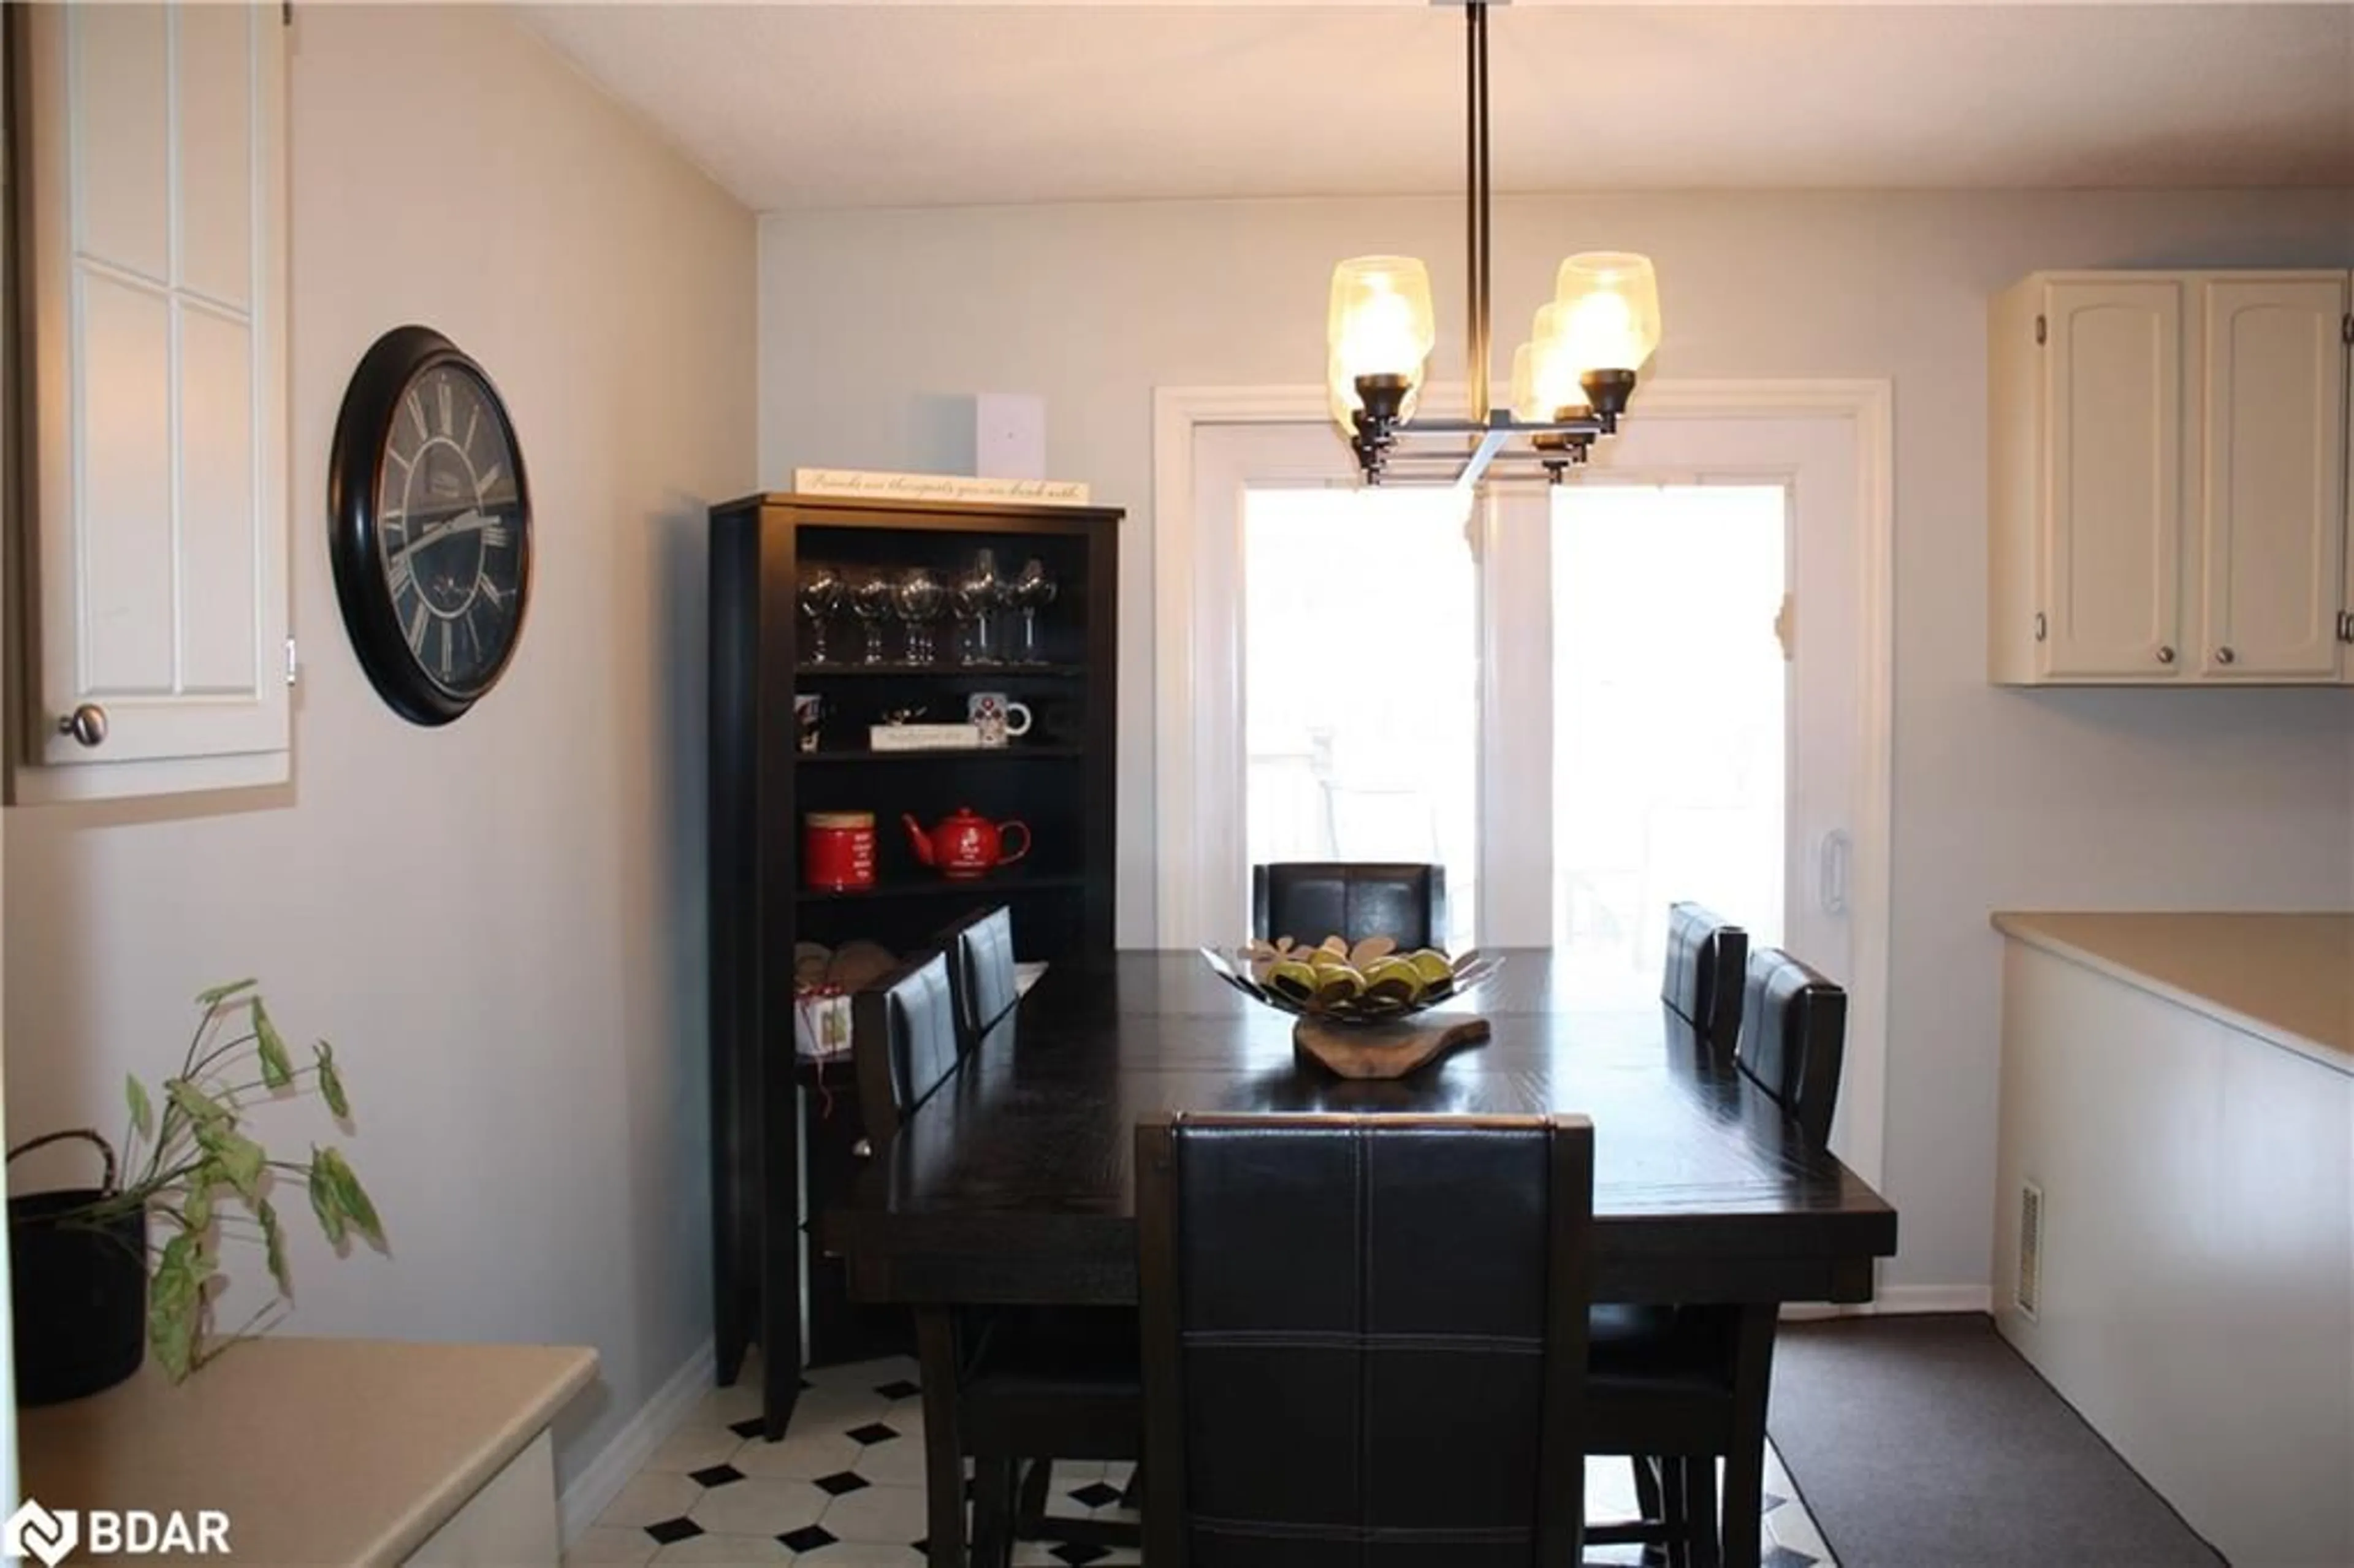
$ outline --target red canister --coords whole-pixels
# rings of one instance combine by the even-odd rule
[[[811,889],[823,891],[870,890],[875,885],[875,821],[871,812],[812,812],[805,815],[802,856],[804,882]]]

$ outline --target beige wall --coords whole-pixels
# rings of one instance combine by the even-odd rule
[[[1902,1252],[1889,1277],[1918,1287],[1986,1284],[1995,1147],[1999,943],[1985,921],[1994,907],[2340,906],[2354,903],[2354,692],[2007,692],[1985,683],[1985,315],[1987,296],[2037,267],[2354,263],[2354,192],[1644,196],[1502,200],[1494,217],[1499,371],[1562,254],[1608,245],[1647,250],[1659,260],[1669,333],[1654,371],[1674,377],[1892,376],[1896,409],[1896,741],[1886,1188],[1903,1212]],[[1120,936],[1130,946],[1151,942],[1152,704],[1150,402],[1156,385],[1313,383],[1320,377],[1326,279],[1335,259],[1395,249],[1429,260],[1441,311],[1437,373],[1454,379],[1462,352],[1461,208],[1456,201],[1303,200],[865,212],[769,217],[761,228],[760,478],[781,488],[796,464],[952,471],[971,460],[970,393],[988,388],[1044,395],[1050,473],[1090,482],[1099,501],[1130,509],[1123,549]]]
[[[564,1427],[567,1480],[709,1335],[701,812],[703,507],[753,482],[755,231],[750,215],[491,8],[300,6],[292,73],[293,620],[303,655],[292,789],[189,806],[8,810],[5,1034],[11,1137],[85,1116],[119,1126],[122,1074],[175,1065],[194,991],[211,980],[258,973],[287,1028],[337,1042],[358,1114],[349,1152],[386,1216],[395,1255],[331,1259],[295,1200],[296,1331],[591,1343],[603,1356],[603,1383]],[[407,321],[438,326],[484,365],[514,412],[535,495],[535,593],[517,657],[502,684],[465,719],[437,732],[398,720],[366,685],[340,624],[323,539],[326,450],[346,377],[375,336]],[[292,1144],[330,1133],[309,1102],[266,1123]]]

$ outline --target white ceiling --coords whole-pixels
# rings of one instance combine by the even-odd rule
[[[533,27],[756,209],[1301,195],[1460,194],[1463,181],[1463,11],[1418,0],[1347,5],[1226,0],[1214,5],[556,5],[516,7]],[[1525,0],[1490,11],[1493,175],[1499,190],[2354,185],[2354,5],[1573,5]]]

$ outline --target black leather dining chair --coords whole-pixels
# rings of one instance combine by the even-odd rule
[[[1136,1131],[1137,1214],[1146,1389],[1145,1561],[1155,1568],[1569,1568],[1582,1559],[1584,1409],[1593,1191],[1593,1127],[1581,1117],[1181,1116],[1145,1121]]]
[[[1668,1542],[1689,1568],[1752,1568],[1760,1561],[1764,1449],[1777,1307],[1772,1303],[1603,1308],[1594,1317],[1589,1453],[1630,1456],[1648,1526],[1596,1531],[1594,1539]],[[1767,947],[1747,956],[1735,1059],[1742,1073],[1769,1094],[1807,1145],[1820,1148],[1829,1131],[1843,1060],[1844,991],[1786,952]],[[1707,1528],[1718,1516],[1716,1464],[1724,1460],[1721,1532]]]
[[[1696,1030],[1704,1044],[1721,1055],[1732,1052],[1739,1033],[1744,1008],[1744,975],[1749,940],[1744,928],[1694,902],[1677,902],[1670,906],[1661,1000]]]
[[[981,1568],[1007,1568],[1017,1525],[1015,1487],[1020,1464],[1030,1460],[1043,1478],[1054,1458],[1116,1461],[1138,1458],[1141,1441],[1141,1393],[1135,1313],[1125,1308],[918,1308],[914,1311],[924,1404],[928,1506],[935,1561],[962,1561],[965,1543],[965,1461],[974,1466],[970,1558]],[[878,1156],[896,1135],[992,1036],[986,1025],[971,1049],[960,1051],[949,953],[932,951],[912,958],[853,996],[853,1049],[866,1139]]]
[[[1811,1144],[1827,1143],[1836,1108],[1843,1065],[1847,1000],[1844,990],[1787,952],[1768,947],[1751,956],[1746,966],[1745,994],[1735,1057],[1743,1072],[1766,1090],[1800,1126]]]
[[[880,1147],[957,1067],[960,1059],[949,956],[928,950],[912,957],[852,994],[853,1061],[866,1139],[871,1147]]]
[[[972,912],[950,923],[934,939],[949,957],[951,988],[954,994],[960,1051],[967,1054],[976,1046],[985,1032],[1015,1005],[1018,996],[1014,969],[1014,943],[1011,911],[1002,906]]]
[[[1351,944],[1373,936],[1388,936],[1405,950],[1445,947],[1447,927],[1443,867],[1435,864],[1292,862],[1254,865],[1252,884],[1254,936],[1267,940],[1288,937],[1310,948],[1336,934]]]

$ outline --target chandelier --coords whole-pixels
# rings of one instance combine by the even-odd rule
[[[1328,387],[1333,418],[1354,452],[1366,482],[1445,482],[1470,488],[1484,478],[1561,481],[1569,466],[1585,461],[1594,440],[1613,433],[1661,332],[1656,275],[1647,257],[1623,252],[1579,253],[1560,263],[1553,299],[1536,312],[1530,335],[1515,351],[1509,408],[1490,408],[1490,187],[1486,12],[1493,0],[1460,0],[1467,11],[1468,268],[1469,302],[1469,418],[1457,419],[1416,417],[1436,334],[1428,271],[1419,259],[1370,255],[1342,261],[1333,270],[1328,323]]]

